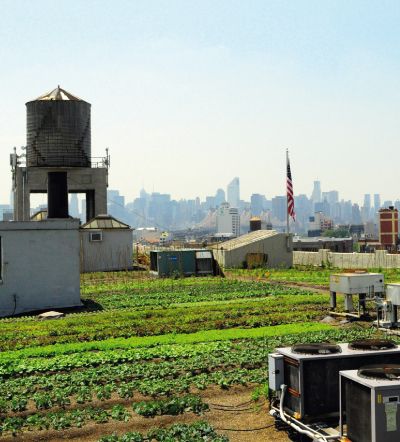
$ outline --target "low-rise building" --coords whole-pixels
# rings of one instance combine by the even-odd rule
[[[345,238],[336,238],[324,237],[320,237],[295,237],[293,240],[293,251],[316,252],[322,249],[326,249],[332,252],[341,253],[353,253],[353,237]]]
[[[0,316],[7,316],[31,311],[81,306],[80,293],[80,255],[79,220],[73,219],[50,219],[40,222],[34,222],[26,221],[0,222]]]
[[[286,233],[279,233],[274,230],[258,230],[223,243],[213,246],[214,256],[220,266],[225,268],[241,266],[247,267],[249,263],[260,265],[264,265],[270,268],[285,267],[292,267],[293,257],[292,234],[288,237]]]
[[[82,250],[81,257],[81,266],[83,272],[113,271],[124,271],[133,269],[133,232],[130,226],[117,220],[110,215],[99,215],[80,227],[81,243]]]

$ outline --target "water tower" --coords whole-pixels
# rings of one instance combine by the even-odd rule
[[[86,219],[90,220],[97,215],[107,213],[107,196],[109,160],[108,151],[106,158],[92,158],[91,153],[91,104],[58,87],[56,89],[26,103],[27,113],[27,139],[26,154],[18,156],[14,147],[14,152],[11,156],[11,164],[13,172],[14,206],[14,221],[28,221],[30,217],[30,193],[48,193],[49,218],[53,212],[55,217],[65,217],[65,197],[68,204],[68,193],[84,193],[86,197]],[[20,160],[24,155],[26,162],[25,167],[20,166]],[[59,191],[54,192],[58,187]]]

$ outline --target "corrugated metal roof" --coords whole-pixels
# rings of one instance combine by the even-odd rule
[[[262,240],[276,235],[279,233],[274,230],[258,230],[226,242],[213,246],[213,249],[233,250]]]
[[[117,220],[110,215],[98,215],[80,227],[83,229],[130,229],[130,226]]]
[[[59,85],[57,88],[51,91],[46,93],[39,97],[31,101],[53,100],[75,101],[85,101],[78,97],[62,89],[61,89]]]

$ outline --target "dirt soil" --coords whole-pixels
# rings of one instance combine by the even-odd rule
[[[127,422],[123,422],[111,420],[107,423],[98,424],[90,422],[81,428],[71,428],[63,431],[49,430],[25,432],[16,436],[2,436],[2,442],[46,442],[79,441],[96,442],[104,435],[116,434],[120,436],[130,431],[138,431],[145,433],[151,428],[163,426],[170,426],[177,423],[184,423],[188,424],[201,420],[205,420],[210,423],[216,428],[218,433],[228,435],[231,442],[289,442],[290,440],[284,431],[276,431],[274,424],[274,420],[269,414],[268,404],[263,404],[259,409],[255,410],[253,405],[249,403],[249,408],[241,407],[239,409],[247,411],[219,411],[213,404],[234,406],[239,405],[250,400],[250,395],[255,387],[234,386],[227,391],[215,386],[200,393],[204,402],[210,403],[210,410],[202,416],[189,412],[179,416],[157,416],[153,418],[140,417],[131,411],[131,419]],[[274,425],[270,428],[256,431],[242,432],[227,431],[226,429],[254,429],[268,426]],[[131,407],[125,402],[124,404],[130,411]]]

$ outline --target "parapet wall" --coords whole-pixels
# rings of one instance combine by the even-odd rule
[[[396,254],[390,254],[386,251],[377,251],[374,253],[333,253],[324,249],[317,252],[307,252],[293,251],[293,265],[320,265],[324,262],[330,262],[334,267],[341,268],[372,268],[376,267],[389,268],[400,268],[400,255]]]

